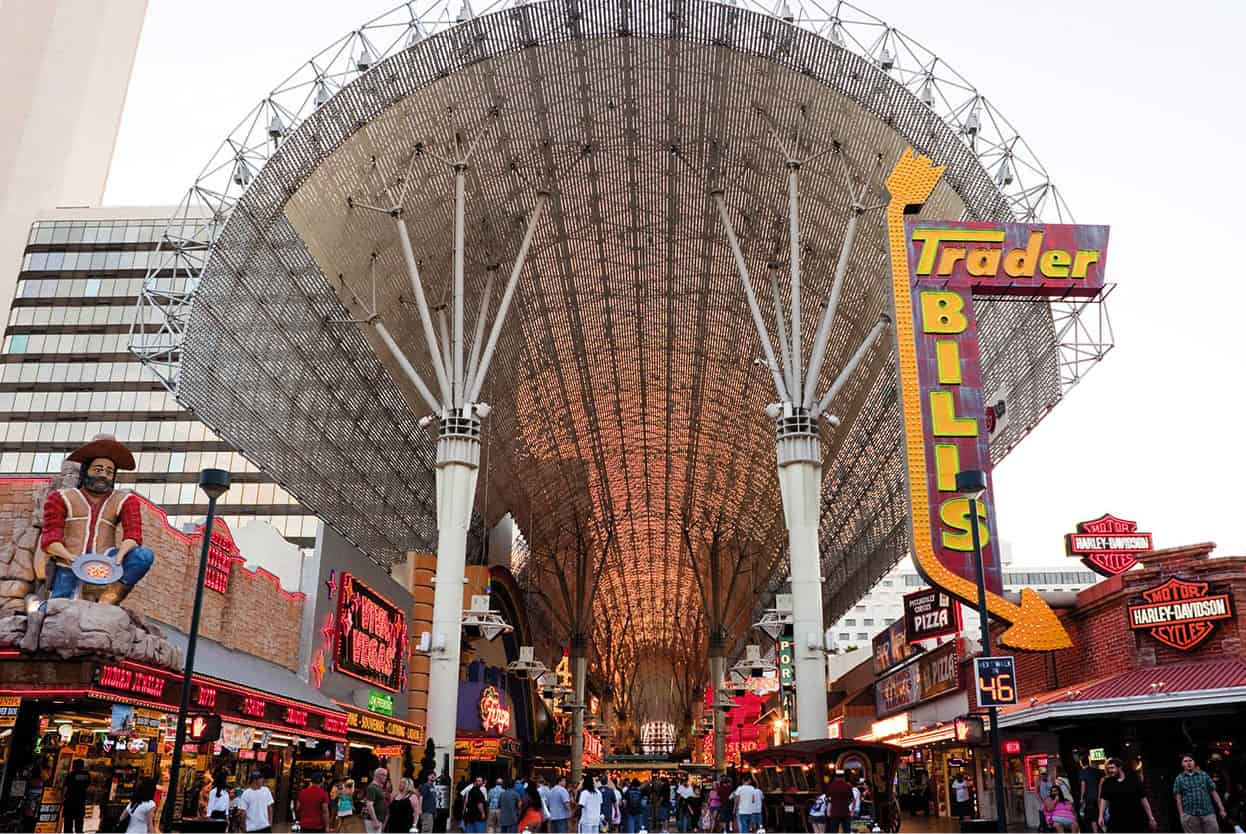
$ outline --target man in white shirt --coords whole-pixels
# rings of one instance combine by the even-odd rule
[[[737,816],[738,820],[737,831],[741,834],[750,834],[758,829],[761,823],[763,795],[761,791],[752,785],[751,776],[744,774],[741,785],[730,795],[737,801]]]
[[[685,775],[676,789],[677,801],[677,827],[679,832],[687,832],[692,831],[692,825],[690,801],[694,795],[693,789],[689,782],[689,777]]]
[[[262,774],[258,771],[254,771],[251,775],[250,786],[241,794],[240,803],[245,815],[246,832],[272,832],[272,808],[274,800],[270,790],[262,781]]]

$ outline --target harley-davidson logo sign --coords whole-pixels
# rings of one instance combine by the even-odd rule
[[[1153,550],[1151,534],[1138,532],[1138,522],[1121,519],[1106,513],[1098,519],[1081,522],[1077,525],[1078,532],[1066,535],[1066,547],[1068,555],[1081,557],[1088,567],[1104,576],[1115,576],[1133,567],[1137,563],[1136,554]]]
[[[1193,649],[1213,634],[1219,622],[1233,617],[1231,594],[1211,591],[1209,583],[1185,580],[1174,576],[1162,584],[1143,591],[1140,601],[1128,607],[1130,629],[1148,631],[1153,638],[1175,649],[1186,651]]]

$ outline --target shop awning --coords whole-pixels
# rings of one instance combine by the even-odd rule
[[[1015,727],[1047,720],[1126,712],[1148,712],[1246,702],[1246,660],[1219,661],[1163,665],[1154,667],[1135,669],[1062,690],[1053,690],[1033,697],[1021,705],[1006,709],[1000,716],[1001,727]]]
[[[201,636],[198,640],[194,665],[196,677],[210,677],[225,683],[244,687],[306,704],[339,714],[344,713],[334,702],[286,668],[245,653],[229,649],[214,641]],[[173,627],[159,623],[169,641],[185,653],[188,637]]]

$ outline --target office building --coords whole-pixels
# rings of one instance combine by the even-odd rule
[[[314,546],[317,520],[282,489],[183,409],[127,349],[138,296],[147,269],[163,254],[156,250],[171,213],[170,208],[57,210],[43,213],[29,230],[0,354],[0,476],[35,475],[58,471],[66,453],[99,433],[113,434],[135,452],[139,471],[118,478],[166,510],[174,527],[201,520],[206,511],[206,498],[197,488],[198,473],[205,467],[225,468],[233,475],[233,487],[222,497],[218,512],[236,532],[252,521],[267,521],[291,542],[307,549]]]

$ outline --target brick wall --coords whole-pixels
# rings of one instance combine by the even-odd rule
[[[1246,556],[1212,558],[1213,542],[1155,551],[1142,559],[1143,567],[1105,580],[1078,593],[1075,608],[1059,612],[1074,647],[1056,652],[1015,652],[1021,698],[1083,683],[1138,668],[1194,661],[1246,657],[1246,626],[1241,608],[1246,604]],[[1163,645],[1146,632],[1129,629],[1126,606],[1145,589],[1156,586],[1173,576],[1227,586],[1233,597],[1235,618],[1220,623],[1214,635],[1191,651],[1179,651]],[[1003,628],[993,625],[993,639],[997,639]]]
[[[420,724],[427,724],[427,707],[429,684],[429,655],[416,650],[420,634],[432,631],[434,591],[434,579],[436,567],[436,555],[428,553],[410,553],[407,558],[413,560],[411,590],[414,599],[411,631],[414,636],[411,645],[408,679],[408,720]]]
[[[240,561],[232,562],[227,594],[205,588],[199,634],[228,648],[250,654],[293,670],[297,668],[304,595],[283,590],[276,576],[261,569],[247,570]],[[149,573],[124,602],[125,607],[184,631],[189,631],[202,537],[190,536],[170,527],[163,511],[143,498],[143,543],[154,551],[157,559]],[[49,482],[44,479],[0,479],[0,541],[8,537],[16,526],[30,517],[38,491]]]

